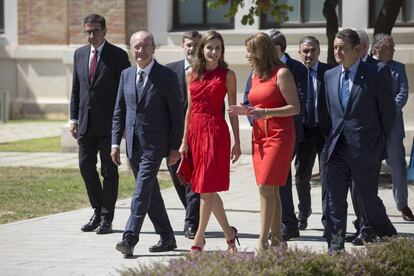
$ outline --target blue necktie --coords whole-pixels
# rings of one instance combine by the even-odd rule
[[[139,96],[142,92],[144,87],[144,73],[142,70],[138,72],[138,80],[136,85],[137,93]]]
[[[310,68],[308,72],[308,88],[306,100],[306,119],[305,124],[307,128],[313,128],[315,125],[315,92],[313,80],[312,73],[314,70]]]
[[[341,104],[344,111],[346,111],[346,108],[348,104],[350,94],[349,83],[349,70],[346,69],[344,72],[344,76],[342,79],[341,98]]]

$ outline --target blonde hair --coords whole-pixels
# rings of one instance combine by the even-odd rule
[[[267,34],[260,32],[246,39],[245,44],[248,51],[253,62],[255,68],[255,74],[257,74],[261,80],[267,80],[271,75],[273,68],[278,65],[284,65],[279,59],[277,55],[276,49],[274,45]]]
[[[208,31],[202,36],[197,48],[194,61],[193,62],[193,71],[195,75],[195,78],[198,79],[202,78],[206,63],[203,51],[205,46],[207,42],[213,39],[217,39],[220,40],[221,44],[221,55],[219,59],[219,66],[226,68],[228,67],[227,63],[224,60],[224,56],[225,50],[224,41],[220,33],[219,33],[215,31]]]

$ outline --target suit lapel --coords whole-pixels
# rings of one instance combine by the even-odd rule
[[[364,79],[364,74],[365,76],[364,70],[364,66],[362,62],[360,62],[360,63],[357,70],[356,75],[353,81],[352,90],[351,88],[349,100],[346,112],[350,112],[349,111],[356,96],[361,88],[361,84],[363,83]]]
[[[108,42],[105,42],[104,47],[103,45],[102,51],[100,55],[99,61],[98,61],[94,76],[92,82],[90,82],[90,86],[92,86],[96,81],[98,77],[100,72],[105,65],[105,62],[104,62],[107,55],[108,47]],[[89,75],[89,70],[88,72],[88,77]]]
[[[138,104],[140,103],[143,98],[145,98],[145,96],[149,89],[153,85],[153,81],[152,81],[154,77],[158,65],[156,61],[154,59],[154,64],[149,74],[146,82],[142,92],[138,94],[138,90],[137,92],[138,96]]]
[[[341,93],[340,89],[341,71],[341,66],[338,66],[335,72],[334,76],[331,80],[331,85],[334,89],[333,88],[334,93],[332,93],[333,100],[332,104],[335,105],[335,109],[340,111],[340,112],[342,116],[344,112],[341,103]]]

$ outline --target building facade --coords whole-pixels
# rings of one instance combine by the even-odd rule
[[[325,20],[322,14],[323,0],[280,0],[293,6],[294,10],[288,14],[290,20],[281,24],[277,23],[274,18],[267,16],[256,17],[253,25],[241,25],[242,16],[250,9],[248,5],[241,9],[232,20],[224,18],[226,7],[213,11],[207,8],[207,0],[35,0],[0,0],[0,93],[7,94],[8,102],[8,113],[10,118],[33,117],[52,117],[67,118],[71,90],[73,55],[75,49],[86,42],[82,34],[82,20],[88,13],[99,13],[107,19],[107,40],[126,49],[131,34],[136,31],[146,29],[154,34],[157,49],[155,55],[158,61],[163,64],[182,58],[180,43],[183,30],[194,29],[203,31],[214,28],[222,32],[226,45],[226,60],[237,75],[238,83],[238,98],[241,102],[246,79],[250,70],[245,55],[244,40],[256,32],[276,27],[286,35],[288,43],[287,53],[298,59],[298,40],[305,35],[314,35],[321,41],[321,60],[326,62],[327,50],[327,41],[325,33]],[[392,33],[396,44],[395,59],[406,64],[410,88],[414,89],[414,0],[406,0]],[[365,28],[371,37],[373,32],[373,23],[383,0],[342,0],[337,11],[341,28]],[[414,125],[414,115],[414,100],[411,93],[404,111],[408,134],[411,138]],[[241,119],[242,137],[250,138],[249,127],[246,120]],[[245,145],[244,151],[249,151],[249,145]]]

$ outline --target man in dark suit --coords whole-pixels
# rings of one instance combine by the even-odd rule
[[[326,226],[326,236],[330,253],[343,249],[346,230],[347,210],[347,204],[346,199],[351,179],[356,190],[361,199],[361,209],[370,222],[373,230],[381,237],[395,235],[396,231],[388,217],[384,206],[378,195],[379,174],[382,160],[386,155],[385,147],[386,139],[391,131],[395,116],[395,106],[389,85],[389,75],[385,68],[360,62],[359,53],[359,47],[360,41],[357,33],[350,29],[344,29],[337,34],[334,43],[335,59],[340,65],[325,72],[325,87],[327,107],[331,122],[331,130],[326,142],[326,184],[327,200],[326,213],[327,217]]]
[[[304,139],[298,144],[295,161],[295,166],[296,172],[295,177],[295,181],[299,202],[298,206],[299,212],[298,218],[299,224],[299,230],[305,230],[307,227],[307,222],[308,218],[312,212],[311,205],[311,190],[310,181],[316,156],[317,153],[320,161],[322,151],[325,141],[324,135],[320,126],[327,125],[323,122],[319,122],[327,119],[324,82],[324,75],[325,71],[333,67],[318,60],[320,52],[320,47],[318,39],[312,36],[304,36],[299,43],[299,54],[303,63],[308,69],[308,86],[305,104],[304,120],[302,124],[304,133]],[[322,190],[322,201],[323,211],[322,222],[325,226],[325,191],[323,175],[323,166],[320,165]]]
[[[269,36],[276,48],[278,57],[288,68],[293,75],[296,85],[301,107],[300,113],[294,117],[296,136],[296,140],[295,153],[298,144],[304,139],[303,127],[302,123],[304,119],[304,110],[307,86],[307,68],[300,62],[291,58],[285,51],[287,46],[286,37],[279,31],[274,29],[270,31]],[[298,222],[297,218],[294,212],[294,208],[292,190],[292,176],[290,171],[285,186],[279,188],[279,193],[281,198],[282,208],[282,233],[284,241],[299,237]],[[250,73],[246,84],[243,104],[249,105],[248,96],[251,86],[251,75]]]
[[[111,44],[105,40],[106,31],[106,21],[101,15],[91,14],[84,19],[84,33],[90,44],[77,49],[74,55],[73,78],[72,92],[70,106],[70,131],[73,137],[77,139],[79,150],[79,165],[81,174],[85,183],[90,203],[94,210],[94,214],[88,223],[82,226],[81,230],[87,232],[97,229],[97,234],[104,234],[112,232],[112,222],[114,215],[115,204],[117,199],[119,177],[117,168],[113,163],[110,156],[111,148],[111,128],[112,118],[120,75],[122,70],[130,66],[127,53],[123,50]],[[96,168],[98,150],[100,155],[101,165],[102,185]]]
[[[199,194],[192,192],[190,185],[186,185],[180,182],[176,174],[179,162],[175,164],[167,167],[169,171],[178,195],[186,211],[184,227],[184,236],[190,239],[194,239],[195,233],[197,232],[199,220],[199,214],[200,198]],[[185,57],[185,59],[170,63],[165,66],[169,68],[177,74],[180,90],[181,101],[184,111],[184,117],[187,106],[187,94],[186,71],[191,68],[191,63],[195,54],[198,43],[201,38],[201,34],[196,31],[189,31],[184,33],[182,40],[182,47]]]
[[[125,132],[127,154],[136,176],[136,186],[131,203],[131,213],[125,228],[122,241],[116,245],[116,249],[125,255],[129,256],[133,254],[133,250],[138,241],[144,219],[147,213],[154,226],[156,233],[160,235],[160,239],[157,244],[149,248],[149,252],[160,252],[172,250],[177,247],[173,232],[160,191],[157,174],[163,158],[167,156],[167,165],[173,165],[181,158],[178,150],[180,146],[183,132],[183,111],[180,99],[179,88],[176,74],[169,69],[157,63],[153,58],[155,46],[152,34],[145,31],[140,31],[133,34],[130,40],[131,52],[137,64],[123,71],[121,76],[113,119],[112,134],[112,149],[111,156],[114,164],[121,165],[119,145]]]

